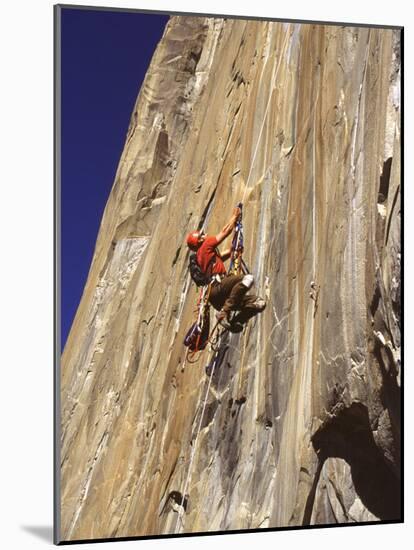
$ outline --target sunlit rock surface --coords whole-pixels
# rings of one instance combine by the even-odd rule
[[[400,514],[400,31],[201,18],[175,17],[169,21],[136,102],[114,185],[104,214],[88,281],[61,361],[61,536],[62,540],[396,519]],[[211,379],[204,374],[211,353],[206,350],[197,365],[184,365],[183,338],[192,321],[197,292],[187,273],[188,252],[184,243],[186,232],[203,224],[209,233],[218,232],[239,200],[244,201],[245,259],[255,276],[257,292],[268,299],[267,309],[241,334],[229,337],[226,354]]]

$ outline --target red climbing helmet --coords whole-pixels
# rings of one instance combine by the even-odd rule
[[[200,237],[204,234],[203,233],[202,231],[195,231],[193,232],[188,234],[187,237],[186,241],[189,248],[194,251],[198,249],[200,243],[199,242]]]

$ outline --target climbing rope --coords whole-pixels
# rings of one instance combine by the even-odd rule
[[[273,91],[275,88],[275,83],[276,79],[281,63],[289,34],[286,32],[285,38],[283,44],[282,49],[276,70],[272,77],[272,83],[270,89],[269,97],[266,108],[262,123],[256,145],[248,176],[242,200],[244,202],[250,179],[255,161],[261,137],[264,127],[267,115],[270,105]]]
[[[201,430],[202,422],[204,415],[211,384],[213,378],[216,365],[217,363],[218,353],[214,358],[212,367],[206,392],[204,397],[203,404],[195,440],[192,446],[192,448],[189,465],[187,476],[178,513],[177,521],[175,527],[174,534],[177,534],[182,523],[182,517],[184,509],[184,504],[186,492],[189,485],[191,476],[192,466],[194,459],[197,446],[197,441]],[[221,339],[221,333],[218,339]]]
[[[206,408],[207,400],[215,370],[218,361],[221,342],[222,331],[217,338],[217,346],[215,342],[215,353],[205,395],[195,440],[192,448],[188,470],[176,523],[174,533],[178,533],[182,523],[182,517],[184,510],[185,495],[190,482],[192,467],[196,451],[199,434],[201,430],[202,422]],[[242,269],[248,272],[247,267],[242,258],[243,250],[243,233],[242,216],[241,213],[236,224],[235,233],[233,238],[231,260],[229,271],[240,273]],[[273,75],[269,97],[256,145],[241,203],[238,207],[242,207],[246,194],[248,188],[259,146],[271,100],[276,78],[278,73],[286,46],[288,33],[286,33],[280,56],[276,70]],[[212,332],[209,339],[211,345],[211,338],[219,323],[217,323]]]
[[[221,338],[225,331],[219,332],[217,337],[213,342],[213,336],[220,323],[217,321],[209,336],[208,340],[214,352],[213,359],[211,363],[212,367],[209,376],[209,380],[203,401],[203,405],[196,435],[192,448],[188,470],[181,501],[174,533],[177,534],[182,524],[182,517],[184,510],[185,495],[191,478],[192,465],[194,460],[199,435],[201,428],[211,384],[220,354],[221,344]],[[229,273],[240,274],[242,270],[247,268],[242,258],[244,244],[243,239],[242,210],[242,202],[238,206],[241,211],[236,224],[232,242],[231,253],[231,263],[229,269]],[[208,301],[211,284],[203,288],[198,302],[199,310],[196,326],[201,326],[203,321],[204,307],[208,306]],[[201,334],[201,329],[197,339],[196,349],[193,352],[187,351],[187,358],[188,362],[196,362],[191,360],[198,351],[198,340]]]

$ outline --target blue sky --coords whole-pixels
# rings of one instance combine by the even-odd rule
[[[61,156],[61,274],[61,341],[63,349],[83,291],[92,257],[100,223],[122,151],[133,107],[156,46],[162,36],[168,17],[163,15],[63,8],[61,20],[62,67]]]

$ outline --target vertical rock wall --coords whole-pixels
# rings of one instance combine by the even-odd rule
[[[61,377],[62,416],[61,479],[62,540],[396,519],[400,518],[400,31],[206,18],[174,17],[170,21],[153,59],[136,104],[114,184],[101,225],[88,281],[62,358]],[[192,321],[197,292],[187,273],[186,232],[202,225],[215,235],[240,199],[245,204],[245,260],[254,273],[257,292],[267,298],[268,308],[239,335],[230,335],[223,358],[210,381],[205,373],[209,352],[195,365],[184,365],[183,337]]]

